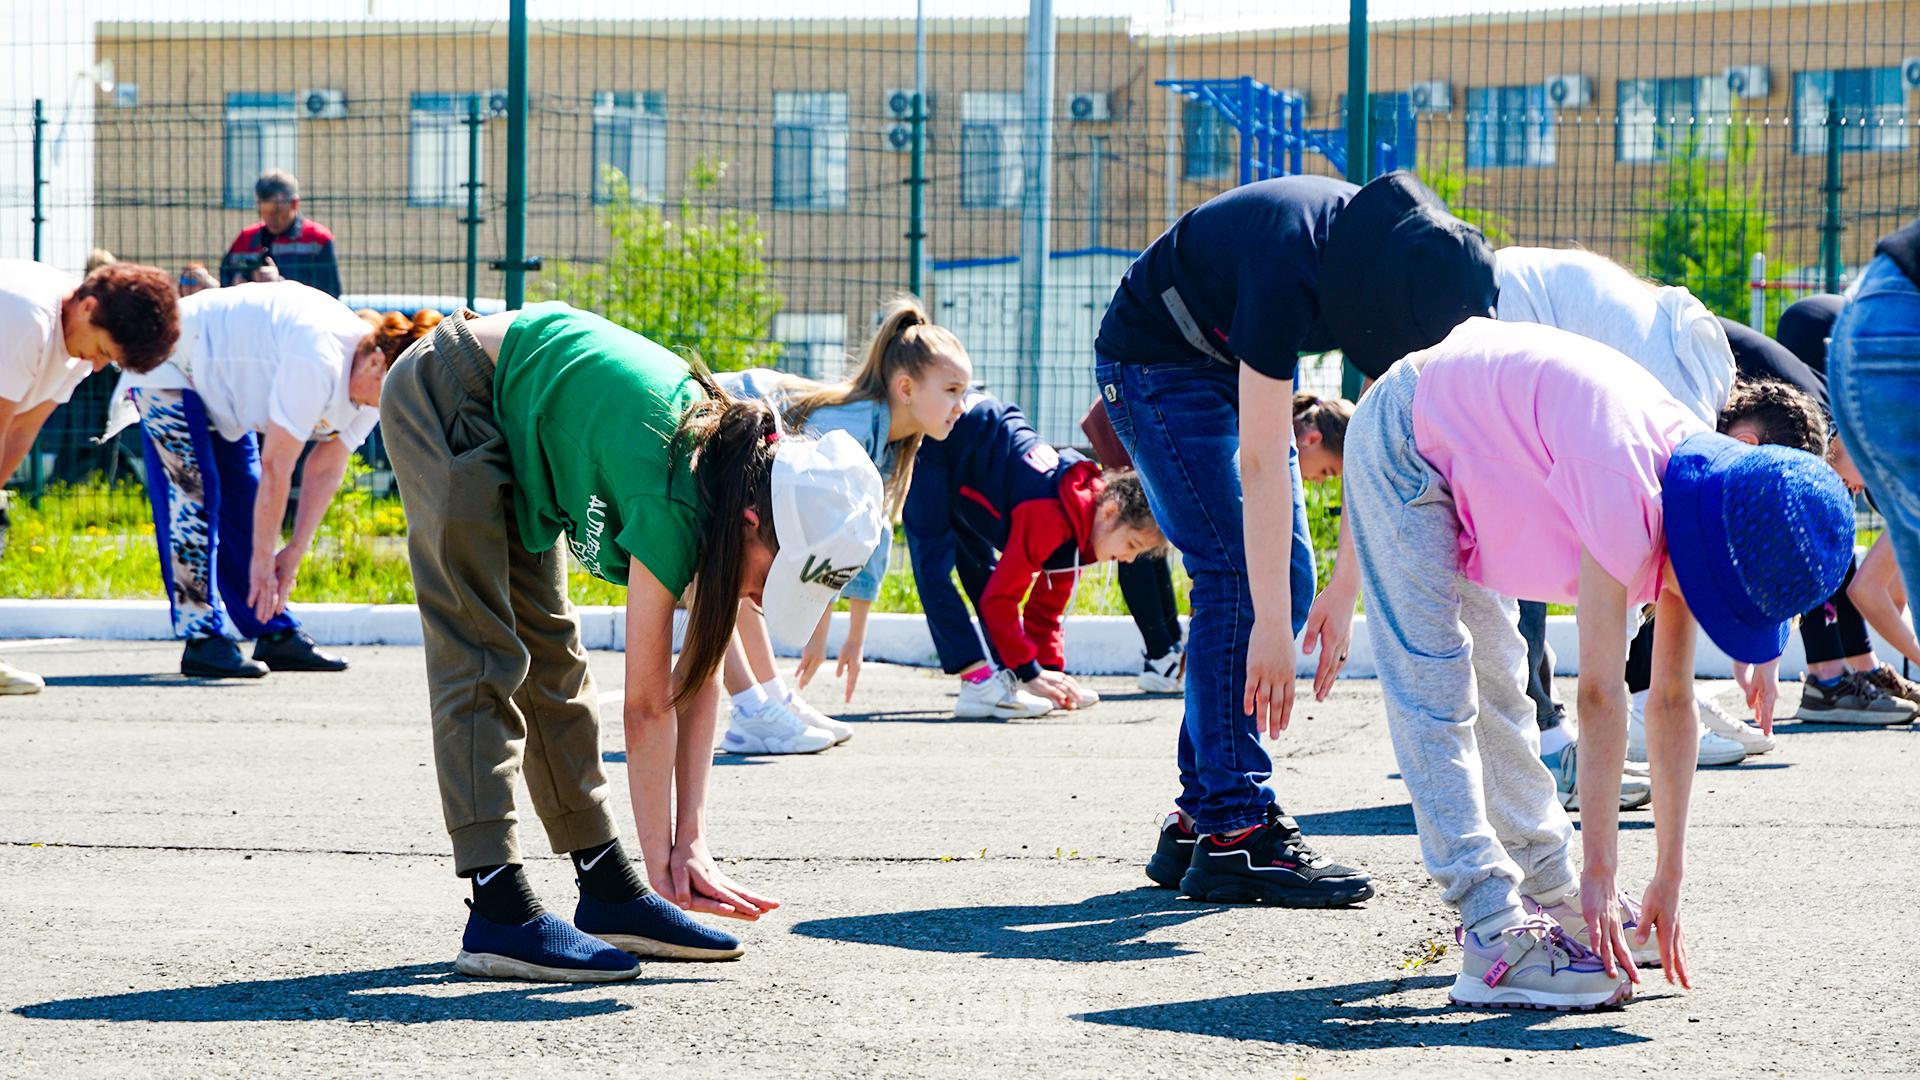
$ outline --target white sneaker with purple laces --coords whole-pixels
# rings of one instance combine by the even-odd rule
[[[1564,932],[1556,922],[1543,915],[1528,915],[1521,923],[1485,939],[1463,928],[1456,928],[1456,939],[1463,949],[1463,968],[1448,996],[1454,1004],[1468,1007],[1585,1010],[1621,1005],[1632,996],[1632,984],[1624,974],[1608,976],[1599,957]]]

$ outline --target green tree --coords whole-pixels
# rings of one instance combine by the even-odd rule
[[[1485,178],[1467,174],[1459,154],[1450,153],[1419,168],[1418,175],[1422,183],[1437,196],[1459,218],[1480,228],[1490,244],[1496,248],[1511,245],[1510,219],[1496,213],[1469,205],[1468,193],[1473,189],[1485,185]]]
[[[1756,163],[1754,139],[1748,124],[1729,124],[1724,161],[1705,153],[1698,137],[1691,137],[1668,159],[1661,187],[1644,201],[1650,212],[1638,229],[1646,276],[1665,284],[1685,286],[1715,314],[1745,323],[1750,313],[1749,267],[1752,254],[1768,251],[1772,238],[1772,217],[1763,205],[1764,169]],[[1767,321],[1770,326],[1785,298],[1770,294]]]
[[[701,198],[714,191],[725,172],[725,163],[702,159],[693,167],[688,191],[669,213],[662,205],[634,198],[624,175],[610,168],[603,178],[610,196],[598,215],[612,239],[611,250],[604,262],[579,265],[559,262],[535,291],[541,299],[558,299],[602,315],[674,350],[694,355],[714,370],[736,370],[773,363],[780,354],[780,344],[768,339],[773,319],[785,304],[764,258],[766,239],[753,215],[731,208],[716,208]]]

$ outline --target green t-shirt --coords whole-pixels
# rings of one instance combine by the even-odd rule
[[[667,349],[599,316],[553,302],[527,306],[512,323],[500,348],[495,375],[495,412],[507,444],[515,478],[514,506],[522,543],[530,552],[545,552],[564,532],[574,559],[597,577],[625,586],[631,558],[639,560],[674,596],[682,593],[695,574],[699,528],[704,515],[686,455],[673,453],[673,438],[685,411],[705,396],[685,361]]]

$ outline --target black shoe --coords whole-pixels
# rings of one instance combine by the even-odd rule
[[[1269,805],[1266,823],[1229,837],[1203,835],[1193,848],[1193,860],[1180,882],[1181,893],[1193,899],[1217,903],[1263,902],[1285,907],[1304,908],[1337,907],[1358,903],[1375,895],[1369,877],[1363,871],[1332,863],[1313,851],[1304,840],[1294,819],[1282,813],[1277,805]]]
[[[1146,874],[1156,885],[1176,890],[1191,861],[1198,834],[1183,825],[1180,813],[1174,810],[1162,823],[1156,851],[1146,866]]]
[[[300,630],[287,630],[263,636],[256,642],[253,657],[275,671],[288,672],[336,672],[346,670],[349,666],[348,660],[321,653],[312,638]]]
[[[261,678],[269,673],[269,665],[243,657],[236,643],[222,635],[188,639],[183,653],[180,670],[183,676],[198,678]]]

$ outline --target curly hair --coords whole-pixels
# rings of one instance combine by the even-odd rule
[[[173,276],[155,267],[118,262],[104,265],[87,276],[71,297],[76,301],[90,297],[97,300],[91,323],[107,333],[120,348],[119,366],[132,373],[148,373],[165,361],[175,346],[179,334],[178,295]]]
[[[1777,378],[1736,378],[1726,406],[1720,411],[1718,429],[1723,433],[1742,422],[1755,426],[1760,443],[1797,448],[1824,458],[1828,449],[1829,425],[1824,412],[1811,395]]]
[[[1165,556],[1168,545],[1149,505],[1142,481],[1137,471],[1129,468],[1117,468],[1103,471],[1104,486],[1099,497],[1099,504],[1115,504],[1118,508],[1117,525],[1151,531],[1162,535],[1162,541],[1149,555]]]

